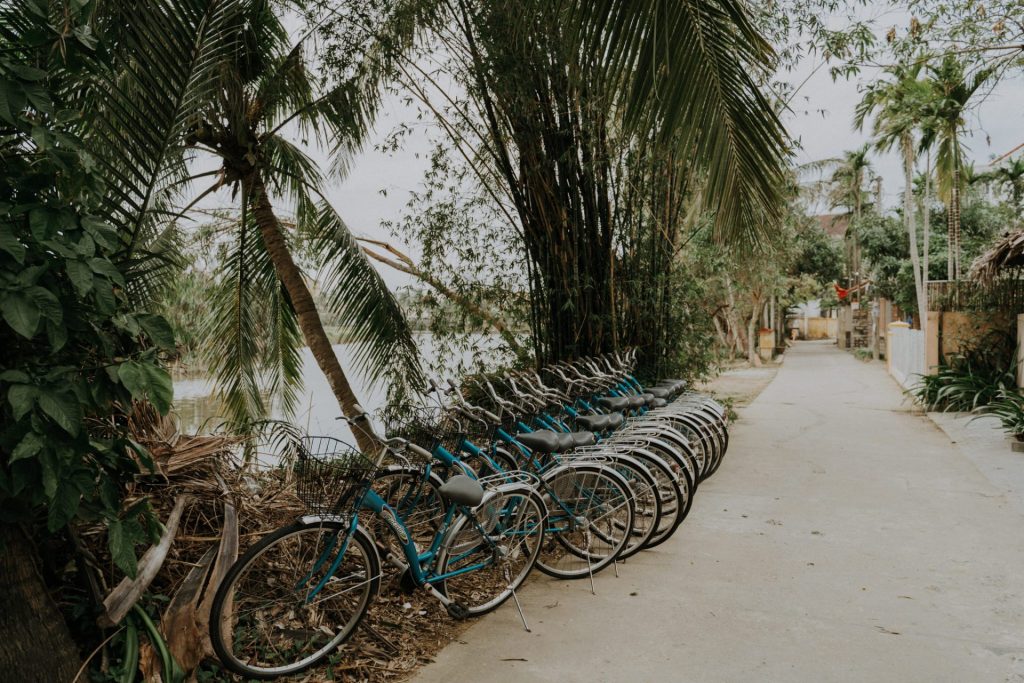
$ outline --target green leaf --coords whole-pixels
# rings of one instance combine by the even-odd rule
[[[29,431],[14,449],[9,460],[10,463],[18,460],[35,456],[44,445],[41,437],[35,431]]]
[[[46,329],[47,337],[52,351],[56,352],[61,350],[67,342],[68,336],[67,327],[62,323],[55,323],[51,321],[46,321]]]
[[[32,408],[39,393],[38,388],[34,386],[25,384],[17,384],[12,386],[8,391],[8,401],[12,407],[15,420],[21,420]]]
[[[45,496],[51,500],[56,491],[58,480],[58,459],[56,454],[50,449],[44,449],[39,452],[39,462],[41,466],[43,488]]]
[[[115,565],[131,578],[136,577],[137,567],[137,559],[134,551],[135,539],[122,520],[111,520],[108,524],[108,547]]]
[[[30,229],[34,238],[39,241],[44,241],[50,238],[57,223],[56,216],[52,211],[42,208],[32,209],[29,213],[29,221]]]
[[[59,324],[63,319],[63,309],[57,297],[50,291],[43,287],[37,286],[27,290],[27,294],[38,308],[42,317]]]
[[[125,283],[123,275],[112,262],[106,259],[97,257],[88,260],[88,263],[93,272],[104,276],[119,286],[124,287]]]
[[[19,370],[12,370],[14,369],[0,372],[0,381],[15,383],[28,383],[30,380],[29,375],[23,371]]]
[[[152,473],[157,471],[156,466],[151,454],[149,452],[144,446],[133,440],[128,439],[128,446],[135,452],[144,468]]]
[[[151,314],[141,314],[137,316],[138,321],[152,342],[164,350],[171,351],[175,351],[175,343],[173,331],[169,323],[163,316]]]
[[[116,309],[116,299],[112,287],[107,284],[102,283],[98,283],[94,290],[94,294],[97,308],[99,313],[105,315],[112,315]]]
[[[136,361],[128,361],[118,366],[118,377],[123,385],[128,389],[137,400],[143,400],[147,395],[148,390],[147,377],[143,369],[143,364]]]
[[[37,305],[29,298],[20,292],[11,292],[5,296],[0,306],[5,322],[16,332],[23,337],[30,339],[35,335],[38,329],[40,317],[40,311]]]
[[[75,436],[79,433],[82,418],[81,407],[74,395],[70,392],[42,391],[38,400],[40,408],[70,435]]]
[[[81,492],[68,482],[61,480],[58,484],[49,505],[48,516],[48,529],[52,532],[62,528],[75,516],[81,501]]]
[[[81,219],[82,226],[89,235],[100,245],[109,251],[118,248],[119,244],[116,231],[107,223],[96,217],[86,216]]]
[[[82,261],[75,260],[67,262],[67,271],[70,279],[79,297],[85,297],[93,287],[93,275],[92,271],[87,264]]]
[[[173,398],[173,385],[169,374],[164,370],[155,364],[135,361],[129,361],[120,365],[118,369],[118,376],[122,383],[131,393],[136,400],[148,400],[156,407],[161,414],[166,414]]]
[[[154,363],[143,365],[147,378],[149,399],[162,415],[166,415],[170,408],[173,398],[173,385],[169,372]]]
[[[20,64],[14,64],[9,67],[11,71],[21,79],[27,81],[39,81],[43,79],[47,76],[47,72],[38,68]]]
[[[13,257],[19,264],[24,263],[26,248],[11,231],[9,223],[0,224],[0,250],[5,251]]]
[[[25,102],[24,95],[19,85],[11,81],[4,79],[0,79],[0,118],[10,124],[16,124],[18,115],[24,106]]]

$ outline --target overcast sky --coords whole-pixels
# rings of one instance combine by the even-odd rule
[[[415,121],[415,111],[395,97],[386,102],[378,120],[376,141],[401,122],[415,126],[418,132],[408,137],[404,149],[399,152],[385,154],[368,145],[352,165],[349,177],[331,186],[329,197],[356,234],[392,240],[380,226],[382,221],[397,219],[404,209],[410,192],[417,188],[427,167],[426,152],[429,148],[425,123]],[[811,74],[792,103],[793,112],[787,115],[784,122],[793,138],[799,141],[798,163],[840,156],[844,151],[860,146],[867,138],[867,134],[855,131],[852,124],[854,108],[860,98],[859,87],[876,75],[868,71],[853,80],[833,82],[826,67],[813,72],[818,62],[808,61],[786,78],[797,84]],[[1004,80],[968,119],[970,134],[966,141],[970,156],[980,169],[992,158],[1003,154],[1024,141],[1024,130],[1021,125],[1024,114],[1024,80],[1019,77]],[[894,152],[886,155],[873,154],[872,164],[883,177],[884,202],[889,207],[898,205],[902,189],[902,173],[899,160]],[[407,284],[407,277],[381,266],[382,273],[392,286]],[[881,32],[900,18],[877,16]],[[395,243],[415,255],[415,246]]]

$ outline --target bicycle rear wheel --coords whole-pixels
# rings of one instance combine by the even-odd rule
[[[250,678],[269,679],[300,672],[320,662],[348,638],[359,624],[378,588],[379,559],[370,537],[360,528],[348,535],[348,524],[337,521],[320,521],[309,523],[300,521],[271,533],[249,549],[230,569],[215,595],[210,618],[210,635],[215,652],[223,664],[234,673]],[[313,590],[326,576],[343,547],[344,555],[319,592],[312,596]]]
[[[462,608],[463,616],[477,616],[492,611],[505,602],[522,583],[535,565],[544,537],[547,512],[540,496],[529,486],[509,485],[501,487],[474,510],[474,517],[462,515],[451,527],[438,551],[436,574],[440,576],[454,572],[462,572],[445,579],[436,586]]]
[[[609,465],[627,481],[634,508],[634,522],[626,544],[618,555],[619,559],[627,559],[646,547],[660,526],[662,517],[662,502],[657,481],[648,469],[647,464],[629,455],[608,456],[610,460]],[[613,541],[609,537],[602,540]]]
[[[599,464],[571,463],[557,468],[545,474],[542,480],[540,493],[548,509],[548,536],[537,562],[538,569],[554,578],[571,579],[584,578],[609,566],[626,546],[634,525],[635,511],[628,483],[610,467]]]

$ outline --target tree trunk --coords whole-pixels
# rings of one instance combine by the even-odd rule
[[[950,259],[953,265],[952,272],[952,279],[958,281],[961,276],[961,249],[960,245],[961,237],[961,224],[960,171],[958,166],[954,168],[952,185],[950,191],[950,213],[949,217],[950,249]]]
[[[753,366],[758,367],[762,365],[760,357],[757,349],[759,338],[757,324],[762,312],[763,305],[759,300],[755,298],[748,324],[748,362]]]
[[[908,234],[910,253],[915,285],[915,291],[918,307],[919,318],[923,320],[927,318],[926,299],[924,280],[926,276],[922,271],[917,241],[917,233],[914,213],[913,190],[914,153],[913,144],[913,139],[908,132],[902,136],[901,143],[904,159],[905,188],[904,193],[904,218]]]
[[[25,683],[68,683],[74,678],[81,663],[80,656],[60,612],[48,592],[35,564],[36,551],[19,527],[5,524],[0,527],[0,669],[9,679]]]
[[[924,196],[924,207],[923,264],[922,269],[924,289],[923,305],[927,311],[929,307],[928,296],[928,283],[930,279],[930,237],[931,227],[930,204],[931,174],[931,159],[930,148],[926,153],[926,160]],[[920,318],[919,326],[927,339],[928,316],[926,311]]]
[[[278,278],[284,287],[297,317],[301,332],[317,364],[324,373],[344,415],[350,419],[350,425],[358,446],[364,453],[375,453],[379,445],[368,424],[365,414],[359,406],[358,401],[332,347],[305,281],[291,254],[263,182],[258,173],[254,173],[247,181],[254,219],[275,269]]]
[[[389,258],[364,246],[363,252],[374,259],[399,271],[417,278],[430,286],[454,303],[492,327],[502,338],[514,353],[518,355],[523,355],[525,351],[502,319],[479,304],[451,289],[438,279],[418,268],[410,258],[387,243],[369,239],[360,238],[360,241],[377,245],[395,255],[398,260]]]

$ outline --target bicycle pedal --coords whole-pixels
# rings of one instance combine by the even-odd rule
[[[451,602],[447,606],[447,611],[452,618],[458,620],[463,620],[469,617],[469,610],[459,603]]]

